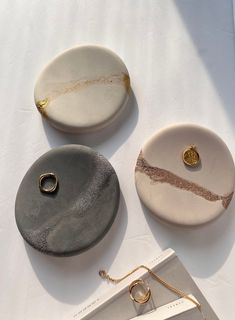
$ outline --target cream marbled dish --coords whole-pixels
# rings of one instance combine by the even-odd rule
[[[230,152],[225,144],[216,134],[209,130],[199,126],[188,124],[172,126],[162,130],[147,141],[143,147],[138,158],[135,170],[135,179],[137,191],[144,204],[159,218],[164,221],[180,225],[193,226],[204,224],[216,218],[228,207],[233,195],[235,179],[234,163]],[[192,168],[184,164],[182,157],[183,151],[191,145],[195,145],[200,156],[201,161],[198,166]]]
[[[119,57],[111,51],[103,47],[88,45],[90,46],[82,46],[71,49],[61,54],[48,64],[46,68],[41,73],[36,83],[34,94],[36,106],[42,115],[56,128],[68,132],[79,132],[90,131],[104,127],[112,122],[126,104],[129,96],[130,86],[129,74],[125,65]]]

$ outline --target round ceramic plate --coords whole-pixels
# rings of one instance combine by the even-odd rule
[[[48,64],[39,77],[36,83],[34,93],[36,106],[42,115],[55,127],[61,130],[69,132],[79,132],[90,131],[104,127],[114,120],[126,104],[129,96],[130,86],[130,81],[129,74],[125,65],[119,57],[111,51],[105,48],[97,46],[81,46],[69,50],[61,54]]]
[[[45,253],[58,256],[67,256],[77,254],[90,248],[103,238],[111,226],[114,220],[118,209],[120,190],[117,176],[112,166],[104,157],[88,147],[75,145],[69,145],[53,149],[45,154],[36,161],[28,171],[23,179],[18,191],[15,206],[15,213],[17,225],[24,239],[35,248]],[[51,193],[42,192],[39,187],[39,176],[49,173],[54,173],[58,180],[58,184],[55,191]],[[46,177],[42,182],[43,189],[49,189],[55,184],[55,180]]]
[[[208,222],[216,218],[228,207],[233,195],[235,177],[234,172],[234,165],[232,157],[226,145],[216,134],[205,128],[199,126],[186,124],[173,126],[165,129],[156,134],[146,142],[141,151],[138,158],[135,170],[135,180],[138,194],[145,205],[160,219],[170,223],[187,226],[197,226]]]

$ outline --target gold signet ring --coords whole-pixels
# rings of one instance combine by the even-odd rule
[[[51,193],[55,192],[58,186],[58,180],[55,174],[53,173],[43,173],[45,174],[41,174],[39,178],[39,187],[41,192],[47,193]]]
[[[140,279],[133,281],[129,286],[129,292],[131,300],[136,302],[140,304],[144,304],[149,301],[149,300],[151,296],[151,291],[150,289],[145,283],[142,279]],[[137,293],[133,294],[133,290],[138,287],[141,289],[141,293],[139,292],[135,292]]]
[[[183,162],[188,166],[192,167],[196,167],[200,162],[200,157],[198,152],[197,151],[195,146],[193,145],[192,145],[188,147],[183,151],[182,159],[183,157]]]

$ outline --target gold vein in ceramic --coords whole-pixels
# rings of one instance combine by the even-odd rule
[[[36,105],[38,109],[41,113],[45,115],[45,109],[49,103],[53,100],[54,100],[63,95],[80,90],[89,86],[98,84],[119,85],[124,85],[125,88],[128,93],[130,89],[130,79],[128,74],[123,73],[120,75],[103,76],[95,79],[85,80],[77,80],[64,83],[50,83],[48,87],[53,88],[45,99],[38,101],[37,101]]]
[[[49,99],[47,98],[44,99],[39,101],[36,103],[36,105],[38,110],[42,115],[46,116],[45,108],[46,108],[49,103]]]
[[[141,151],[138,158],[135,170],[145,174],[154,182],[167,183],[179,189],[185,190],[193,193],[209,201],[215,202],[216,201],[222,201],[222,206],[226,209],[229,205],[233,196],[233,192],[229,194],[224,196],[216,194],[205,188],[195,183],[182,178],[167,170],[156,167],[149,165],[147,161],[144,159],[142,151]]]

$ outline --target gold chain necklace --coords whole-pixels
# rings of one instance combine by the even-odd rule
[[[149,273],[152,278],[161,284],[166,288],[176,294],[178,297],[187,299],[196,305],[197,307],[200,311],[202,314],[201,306],[202,305],[183,291],[175,287],[164,280],[151,270],[151,269],[144,265],[140,265],[128,273],[124,276],[120,278],[114,278],[109,275],[105,270],[100,270],[99,273],[100,277],[109,281],[116,284],[122,281],[130,276],[140,269],[144,269]],[[146,290],[146,294],[141,300],[137,299],[132,296],[132,290],[136,285],[141,284],[142,286],[146,283],[141,279],[140,279],[133,281],[129,286],[129,292],[131,299],[138,303],[142,304],[147,302],[151,296],[151,292],[149,288],[145,285]],[[203,315],[204,320],[206,320],[204,317]]]

